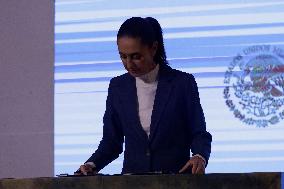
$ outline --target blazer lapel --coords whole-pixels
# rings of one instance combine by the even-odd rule
[[[159,125],[159,120],[169,100],[170,95],[172,88],[171,82],[170,82],[173,77],[171,70],[172,69],[168,66],[160,66],[159,76],[158,80],[158,84],[156,93],[154,103],[151,120],[150,131],[149,141],[153,140],[154,137],[156,133],[157,129]]]
[[[146,138],[147,139],[148,137],[146,133],[143,129],[140,122],[138,111],[137,88],[136,90],[135,78],[129,75],[127,75],[127,80],[126,85],[122,86],[121,95],[122,105],[122,112],[123,110],[126,117],[127,115],[127,126],[132,127],[132,128],[138,135],[144,139]]]

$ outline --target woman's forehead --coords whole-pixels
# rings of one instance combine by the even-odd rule
[[[121,36],[123,37],[118,37],[117,42],[128,42],[131,43],[129,42],[134,43],[141,43],[141,38],[139,37],[125,36]]]
[[[147,46],[142,43],[140,38],[125,37],[121,37],[120,39],[119,37],[117,43],[119,50],[125,49],[123,50],[133,50],[135,51],[139,49],[144,48]]]

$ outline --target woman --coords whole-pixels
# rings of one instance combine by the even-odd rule
[[[117,77],[113,78],[110,82],[104,118],[103,137],[95,153],[87,160],[85,164],[80,166],[79,172],[82,174],[97,172],[119,156],[123,149],[123,141],[125,144],[124,159],[122,173],[143,173],[152,172],[183,173],[204,174],[211,150],[211,143],[212,137],[206,130],[204,115],[200,103],[197,86],[193,75],[169,68],[163,42],[162,31],[158,21],[153,18],[147,18],[133,17],[124,21],[119,30],[117,36],[117,45],[120,56],[127,73]],[[191,149],[193,156],[189,157]]]

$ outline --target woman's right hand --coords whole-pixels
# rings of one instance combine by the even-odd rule
[[[98,172],[94,171],[94,166],[86,163],[86,164],[80,166],[80,168],[73,174],[76,175],[90,175],[95,174]]]

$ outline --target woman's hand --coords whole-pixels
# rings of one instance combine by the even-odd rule
[[[179,173],[182,173],[188,169],[192,168],[191,169],[192,174],[205,174],[205,163],[204,159],[198,156],[194,156],[181,168],[183,169],[180,169]]]
[[[80,168],[73,174],[76,175],[84,175],[97,174],[96,170],[95,172],[94,170],[95,166],[87,163],[84,163],[86,164],[80,166]]]

